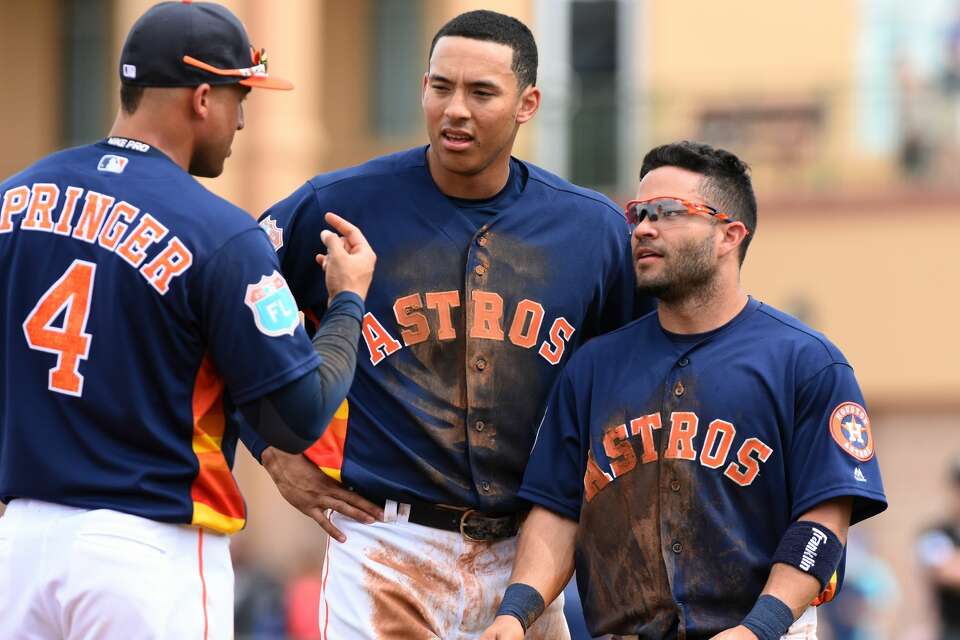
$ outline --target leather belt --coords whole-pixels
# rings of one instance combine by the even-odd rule
[[[513,537],[517,535],[525,513],[492,513],[479,511],[471,508],[432,504],[418,501],[397,500],[397,502],[410,505],[408,521],[415,524],[448,531],[458,532],[467,540],[477,542],[500,540]],[[381,506],[385,504],[385,499],[367,498]]]

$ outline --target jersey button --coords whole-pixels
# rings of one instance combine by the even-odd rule
[[[677,480],[675,479],[670,483],[670,487],[672,491],[677,492],[679,491],[681,487],[681,483]]]
[[[487,270],[486,266],[482,264],[478,264],[474,269],[475,273],[479,276],[483,276],[486,272]]]
[[[682,546],[680,542],[674,542],[671,547],[672,551],[676,554],[680,554],[682,550]]]
[[[485,425],[484,421],[480,420],[475,423],[475,430],[478,432],[482,432],[484,429],[486,425]]]
[[[678,381],[675,386],[673,392],[675,396],[680,397],[685,393],[685,389],[682,382]]]
[[[484,493],[488,493],[490,490],[490,483],[487,481],[482,481],[480,485],[481,489]]]
[[[483,371],[487,366],[487,361],[483,358],[478,358],[475,362],[475,368],[480,371]]]
[[[678,366],[682,367],[686,367],[689,363],[689,359],[685,357],[683,357],[677,362]]]

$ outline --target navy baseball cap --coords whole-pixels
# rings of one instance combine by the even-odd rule
[[[254,50],[241,21],[228,9],[216,3],[182,1],[156,4],[137,20],[128,34],[120,56],[120,81],[126,85],[149,87],[189,87],[207,83],[211,85],[239,84],[258,88],[289,90],[294,86],[287,80],[268,75],[265,50]]]

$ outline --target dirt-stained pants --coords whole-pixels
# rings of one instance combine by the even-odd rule
[[[516,538],[490,542],[473,542],[456,533],[404,522],[403,511],[388,502],[385,519],[392,521],[365,525],[338,513],[332,513],[334,524],[348,537],[345,543],[329,541],[323,571],[319,621],[322,640],[476,640],[493,620],[504,591],[508,584],[516,548]],[[535,640],[569,640],[569,633],[563,614],[562,594],[529,630],[525,638]]]

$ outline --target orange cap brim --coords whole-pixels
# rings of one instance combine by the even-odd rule
[[[240,80],[239,84],[255,88],[278,90],[291,90],[295,87],[289,80],[271,76],[256,75]]]

